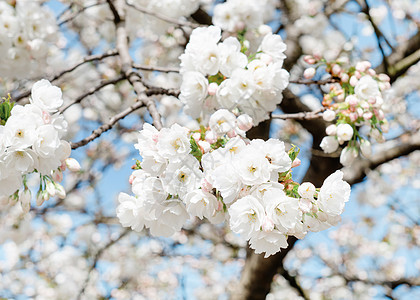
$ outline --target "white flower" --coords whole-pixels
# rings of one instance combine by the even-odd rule
[[[191,107],[198,106],[202,107],[202,103],[207,95],[208,84],[208,80],[201,73],[189,71],[183,74],[182,82],[180,90],[181,92],[179,98],[183,103]],[[191,117],[197,117],[200,115],[195,115]]]
[[[259,51],[261,51],[272,56],[274,61],[277,62],[281,62],[281,64],[286,57],[284,53],[287,47],[280,36],[275,34],[269,33],[263,39],[259,48]]]
[[[142,208],[143,206],[143,201],[140,199],[129,195],[124,193],[120,193],[118,197],[119,204],[116,213],[118,218],[120,222],[123,227],[129,227],[133,230],[137,231],[141,231],[143,229],[145,221],[143,217],[144,216],[144,212]]]
[[[339,215],[343,212],[345,204],[349,199],[350,195],[350,186],[347,182],[343,181],[343,173],[339,170],[326,178],[321,188],[319,193],[317,202],[320,209],[327,214],[331,216],[335,216]]]
[[[372,97],[375,98],[380,95],[380,93],[377,81],[372,78],[371,76],[367,75],[366,75],[361,78],[360,79],[357,83],[354,90],[357,97],[364,100],[367,100]]]
[[[36,125],[30,117],[29,115],[24,118],[20,116],[16,115],[11,115],[7,121],[4,128],[5,145],[17,149],[21,149],[29,147],[36,141],[37,137],[36,129]]]
[[[330,136],[335,136],[337,133],[337,126],[334,124],[330,124],[332,125],[327,126],[326,130],[326,134]]]
[[[239,42],[236,38],[232,37],[228,37],[228,38],[218,45],[220,53],[220,71],[224,76],[230,77],[233,71],[237,68],[245,68],[248,62],[246,55],[240,52],[241,46]]]
[[[338,149],[339,145],[339,144],[335,136],[327,136],[322,139],[320,146],[324,151],[326,153],[332,153],[336,151]]]
[[[298,189],[298,193],[302,198],[313,199],[316,189],[314,185],[312,183],[308,182],[305,182],[301,184]]]
[[[302,213],[299,209],[299,203],[298,199],[293,198],[289,197],[285,194],[283,190],[276,188],[272,188],[265,191],[263,197],[263,201],[266,205],[266,209],[267,215],[274,223],[279,231],[286,233],[295,227],[297,222],[301,220]]]
[[[239,193],[243,186],[243,185],[234,166],[231,162],[226,162],[216,168],[211,172],[212,184],[221,194],[225,203],[228,204],[232,202],[237,198]]]
[[[339,124],[337,127],[337,135],[338,141],[341,145],[344,141],[350,141],[353,136],[354,131],[353,130],[352,126],[348,124]]]
[[[183,225],[188,218],[188,214],[183,203],[178,199],[174,199],[170,198],[172,199],[165,200],[162,204],[154,206],[153,219],[149,218],[145,222],[147,227],[149,227],[152,235],[157,236],[171,237],[175,232],[180,231]]]
[[[235,129],[236,125],[236,119],[235,115],[226,109],[220,109],[211,115],[209,122],[209,125],[212,131],[216,133],[218,136],[222,136],[230,131]]]
[[[33,150],[29,149],[24,149],[20,150],[13,150],[7,151],[4,157],[4,162],[8,169],[17,171],[23,174],[27,173],[32,172],[34,168],[36,168],[38,163],[37,156]]]
[[[42,79],[34,84],[31,91],[31,95],[30,102],[36,105],[40,108],[45,111],[51,112],[55,112],[63,103],[62,94],[61,89],[57,87],[52,85],[48,80]]]
[[[58,132],[55,129],[53,125],[47,124],[41,126],[37,128],[37,135],[38,135],[37,139],[34,143],[34,149],[40,157],[47,158],[53,156],[60,145],[60,140],[58,136]]]
[[[266,182],[270,179],[270,172],[271,170],[269,161],[265,157],[262,152],[256,151],[252,151],[252,148],[242,151],[234,157],[234,164],[238,173],[239,177],[244,184],[249,185],[253,185],[260,184]]]
[[[346,146],[342,151],[340,155],[340,163],[344,166],[350,166],[357,157],[358,155],[357,149],[352,147]]]
[[[265,252],[264,259],[280,251],[281,248],[287,248],[288,244],[286,235],[275,230],[268,232],[261,231],[256,233],[251,237],[250,242],[250,248],[254,249],[256,254],[260,254]]]
[[[190,146],[190,142],[187,136],[189,130],[177,124],[173,124],[170,128],[164,128],[160,131],[157,144],[158,153],[163,157],[167,159],[174,160],[179,160],[186,155],[191,151]]]
[[[204,217],[208,218],[212,218],[215,212],[218,205],[216,197],[213,195],[200,189],[198,189],[188,193],[183,200],[186,205],[187,212],[193,216],[196,216],[201,219]]]
[[[244,197],[239,199],[234,203],[230,207],[228,210],[230,215],[230,226],[233,232],[237,233],[242,235],[248,239],[253,236],[255,232],[259,231],[263,223],[265,215],[264,209],[262,205],[257,198],[250,195]]]

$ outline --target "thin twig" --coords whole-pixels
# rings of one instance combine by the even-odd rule
[[[82,65],[89,62],[101,60],[108,57],[118,55],[118,52],[115,50],[110,50],[105,53],[101,54],[87,56],[83,58],[83,60],[73,66],[69,68],[64,70],[58,74],[48,79],[48,80],[52,82],[60,78],[64,75],[73,71]],[[20,101],[22,99],[27,97],[31,94],[31,90],[28,90],[24,92],[16,96],[12,97],[12,99],[16,102]]]
[[[140,75],[133,72],[131,66],[134,64],[129,51],[128,37],[125,24],[125,18],[126,2],[123,0],[116,0],[115,6],[111,0],[108,0],[109,5],[114,15],[114,22],[116,29],[116,47],[121,59],[121,72],[127,79],[133,87],[134,90],[137,95],[137,101],[144,103],[153,119],[154,126],[159,130],[163,127],[160,114],[157,110],[155,103],[152,99],[148,98],[147,94],[144,92],[145,88],[141,81]]]
[[[127,1],[126,0],[126,4],[131,7],[140,12],[150,15],[167,22],[179,25],[180,26],[185,26],[189,27],[194,28],[200,27],[200,24],[192,23],[194,22],[185,21],[169,17],[159,13],[157,13],[148,9],[143,7],[139,7],[132,4]]]
[[[85,145],[94,140],[100,136],[105,132],[111,129],[113,126],[115,124],[120,120],[126,117],[126,116],[140,108],[145,106],[145,104],[141,101],[135,103],[123,111],[114,116],[110,119],[108,123],[104,124],[95,130],[93,131],[91,135],[78,142],[74,143],[71,143],[71,147],[72,149],[76,149]]]
[[[321,111],[322,112],[326,110],[326,109],[327,108],[323,107],[319,109],[314,111],[306,112],[302,112],[290,114],[272,115],[271,118],[274,119],[281,119],[285,120],[288,119],[292,119],[307,120],[314,119],[322,117]]]
[[[120,235],[119,237],[115,239],[110,241],[104,246],[100,249],[99,249],[94,258],[94,260],[91,266],[88,271],[87,277],[83,284],[83,285],[77,297],[77,299],[81,299],[81,297],[83,294],[89,282],[91,272],[96,268],[98,261],[105,250],[106,250],[123,238],[126,235],[131,231],[129,229],[125,229]]]
[[[93,7],[100,5],[105,4],[105,2],[99,2],[81,8],[81,9],[74,13],[66,19],[57,24],[59,25],[57,26],[62,26],[64,24],[69,22],[73,20],[79,15],[86,10]]]
[[[340,82],[341,81],[337,78],[331,77],[330,78],[319,80],[312,80],[310,81],[298,79],[299,80],[289,80],[289,83],[299,84],[308,85],[313,85],[311,84],[319,85],[323,85]]]
[[[138,64],[134,64],[131,66],[135,69],[146,71],[155,71],[167,73],[173,72],[175,73],[179,73],[179,68],[164,67],[154,66],[147,66]]]
[[[71,106],[80,102],[88,96],[92,95],[106,86],[111,84],[115,84],[125,79],[125,77],[123,76],[119,76],[119,77],[112,79],[104,81],[100,84],[97,86],[92,88],[85,93],[81,95],[77,98],[60,109],[59,112],[62,113],[65,111]]]

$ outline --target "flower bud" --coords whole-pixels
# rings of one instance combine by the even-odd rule
[[[54,197],[56,193],[56,191],[54,183],[50,181],[48,181],[46,185],[46,190],[48,194],[52,197]]]
[[[253,125],[253,121],[251,117],[250,116],[246,114],[243,114],[237,117],[237,124],[238,128],[244,131],[247,131],[251,129]]]
[[[341,81],[345,83],[349,81],[349,75],[346,73],[342,73],[341,76]]]
[[[266,34],[272,33],[272,31],[271,27],[265,24],[263,24],[258,27],[258,33],[263,36],[268,35]]]
[[[311,211],[312,207],[312,203],[310,199],[305,198],[301,198],[300,200],[299,198],[299,206],[300,210],[304,213],[309,213]]]
[[[358,154],[357,150],[354,148],[346,146],[342,151],[340,157],[340,163],[344,166],[350,166],[356,158],[357,158]]]
[[[358,81],[357,77],[353,75],[353,77],[352,75],[349,82],[351,86],[355,87],[357,85]]]
[[[316,69],[312,67],[305,69],[304,74],[303,72],[303,77],[306,79],[312,79],[314,77],[316,73]]]
[[[371,143],[367,140],[362,139],[364,140],[361,141],[360,148],[362,155],[368,158],[371,156],[372,152]]]
[[[210,151],[211,149],[211,145],[206,141],[204,141],[200,140],[199,142],[198,140],[198,145],[199,145],[203,153],[206,153]]]
[[[338,141],[337,140],[334,136],[327,136],[323,138],[320,144],[320,146],[326,154],[327,153],[331,153],[335,152],[338,149],[339,145]]]
[[[69,170],[73,172],[77,172],[80,171],[81,167],[77,160],[73,158],[67,158],[65,161],[66,164]]]
[[[56,192],[57,196],[61,199],[64,199],[66,197],[66,193],[64,187],[60,184],[56,183],[55,188],[56,188]]]
[[[315,64],[316,62],[316,61],[312,56],[308,55],[306,55],[306,57],[305,55],[303,59],[306,63],[311,64]]]
[[[328,122],[334,120],[336,116],[336,113],[334,111],[330,110],[326,110],[323,114],[323,119]]]
[[[305,182],[301,184],[298,189],[298,194],[303,198],[311,199],[313,198],[316,191],[316,189],[314,185],[312,183],[308,182]]]
[[[192,136],[193,138],[197,143],[201,138],[201,134],[199,132],[195,132],[195,134],[194,132]]]
[[[350,141],[353,136],[354,131],[353,130],[352,126],[348,124],[339,124],[337,127],[337,136],[338,140],[341,144],[342,141]]]
[[[330,125],[326,128],[326,134],[330,136],[335,136],[337,131],[337,126],[334,124]]]
[[[299,158],[295,158],[295,159],[292,163],[291,168],[293,168],[297,167],[301,165],[301,160]]]
[[[217,83],[213,82],[209,84],[208,87],[208,94],[212,96],[216,94],[218,89],[218,87]]]
[[[335,75],[339,75],[342,70],[340,66],[336,64],[335,64],[332,69],[332,74]]]
[[[214,131],[210,131],[212,130],[208,131],[207,131],[205,136],[205,140],[211,144],[215,143],[217,140],[217,136]]]
[[[346,97],[345,102],[349,104],[349,105],[353,107],[357,105],[359,103],[359,99],[354,95],[350,95]]]

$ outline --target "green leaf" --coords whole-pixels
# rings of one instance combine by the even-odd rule
[[[9,117],[10,117],[12,108],[13,108],[14,104],[9,101],[11,100],[10,93],[7,98],[3,98],[4,102],[0,103],[0,124],[3,125],[4,125]]]
[[[191,150],[191,154],[199,161],[201,161],[202,155],[202,153],[198,145],[192,136],[190,139]]]
[[[292,162],[295,160],[298,155],[300,151],[300,149],[296,146],[292,144],[293,147],[288,151],[288,154]]]

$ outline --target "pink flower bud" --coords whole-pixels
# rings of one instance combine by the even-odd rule
[[[69,170],[73,172],[77,172],[80,171],[81,167],[77,160],[73,158],[67,158],[65,161],[66,164]]]
[[[312,207],[312,203],[310,199],[302,198],[300,199],[299,200],[299,206],[300,210],[304,213],[309,213],[311,211]]]
[[[309,79],[313,78],[316,73],[316,69],[312,67],[305,69],[304,73],[303,74],[303,75],[305,79]]]
[[[359,71],[355,71],[354,77],[355,75],[357,79],[360,79],[362,76],[360,72]]]
[[[364,110],[368,110],[370,107],[370,106],[366,101],[362,101],[360,104],[360,105]]]
[[[213,95],[215,95],[218,89],[218,87],[217,83],[213,82],[209,84],[208,87],[208,94],[212,96]]]
[[[383,111],[380,109],[376,112],[378,113],[374,115],[378,116],[377,117],[379,121],[380,121],[384,120],[385,116]]]
[[[363,114],[363,118],[366,120],[370,120],[371,119],[373,115],[372,112],[367,112]]]
[[[316,61],[312,56],[308,55],[306,55],[306,57],[305,55],[303,59],[306,63],[311,64],[315,64],[316,62]]]
[[[382,73],[378,75],[378,79],[381,81],[386,82],[390,82],[390,77],[386,74]]]
[[[372,76],[375,76],[376,75],[376,71],[373,69],[368,69],[367,73]]]
[[[364,72],[365,70],[365,66],[363,62],[358,62],[355,67],[358,72]]]
[[[233,128],[232,130],[231,130],[227,132],[227,136],[230,138],[232,138],[236,136],[237,136],[237,134]]]
[[[295,158],[295,159],[292,163],[291,168],[293,168],[297,167],[301,165],[301,160],[299,158]]]
[[[342,70],[340,66],[336,64],[335,64],[332,69],[332,74],[334,75],[338,75],[340,74]]]
[[[359,100],[356,96],[352,95],[350,95],[346,97],[345,102],[349,104],[350,106],[354,107],[358,104]]]
[[[341,81],[345,83],[349,81],[349,75],[346,73],[342,73],[341,76]]]
[[[198,145],[199,145],[203,153],[208,153],[206,152],[210,151],[211,148],[210,144],[206,141],[204,141],[200,140],[199,142],[198,140]]]
[[[244,131],[247,131],[251,129],[253,125],[253,121],[251,117],[250,116],[246,114],[243,114],[237,117],[237,124],[238,128]]]
[[[376,103],[376,98],[375,97],[371,97],[368,99],[368,103],[372,105]]]
[[[350,115],[349,116],[351,121],[354,122],[358,119],[358,114],[356,113],[350,113]]]
[[[132,185],[135,178],[135,177],[132,173],[129,177],[129,184]]]
[[[352,77],[351,75],[350,82],[349,80],[350,85],[354,87],[355,86],[357,85],[358,81],[357,77],[353,75]]]
[[[214,132],[210,130],[211,131],[207,131],[205,136],[205,140],[211,144],[215,143],[217,140],[217,136]]]
[[[195,132],[195,134],[194,132],[192,136],[193,138],[197,143],[201,138],[201,134],[199,132]]]

